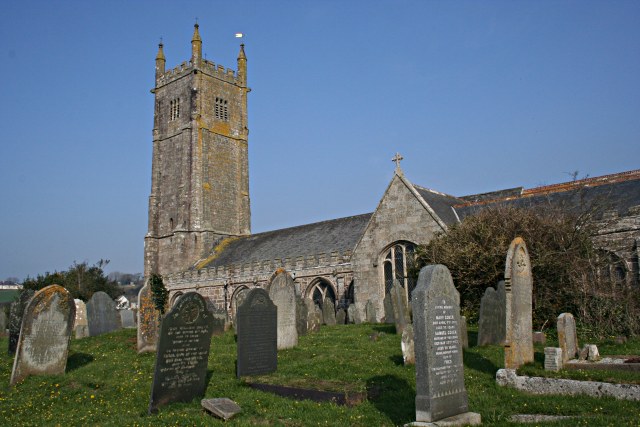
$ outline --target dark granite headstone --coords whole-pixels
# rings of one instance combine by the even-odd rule
[[[530,260],[526,244],[522,238],[518,237],[511,242],[506,259],[505,278],[506,308],[505,312],[506,324],[506,334],[504,348],[505,362],[504,366],[508,369],[516,369],[526,363],[533,362],[534,358],[532,330],[532,289],[533,283]]]
[[[30,300],[25,309],[10,382],[13,385],[30,375],[53,375],[64,374],[66,366],[69,343],[75,317],[75,303],[70,293],[63,287],[56,285],[52,285],[39,290]]]
[[[86,305],[89,336],[95,336],[117,330],[122,328],[121,319],[119,314],[116,308],[116,304],[109,295],[101,291],[94,293]]]
[[[344,325],[346,322],[346,311],[342,308],[341,308],[337,310],[336,315],[336,324],[340,325]]]
[[[11,355],[15,354],[18,342],[22,320],[23,313],[29,301],[34,295],[35,291],[30,289],[23,289],[17,301],[13,302],[11,305],[8,328],[9,330],[8,353]]]
[[[322,305],[322,309],[323,323],[326,325],[335,325],[336,323],[335,310],[335,306],[332,300],[326,297]]]
[[[416,371],[416,422],[434,422],[448,417],[467,412],[468,408],[467,394],[464,383],[464,370],[461,343],[459,335],[460,327],[459,293],[455,288],[449,271],[444,265],[432,265],[422,268],[417,285],[412,294],[412,301],[414,321],[414,336]]]
[[[180,297],[168,314],[162,319],[157,349],[156,360],[150,401],[149,413],[156,412],[160,406],[173,402],[189,402],[195,397],[203,395],[206,388],[207,369],[212,333],[212,316],[203,297],[195,292],[188,292]]]
[[[137,347],[138,353],[149,352],[156,351],[156,344],[157,344],[160,313],[155,307],[152,297],[152,293],[148,282],[140,290],[138,298],[138,318],[137,341]]]
[[[271,300],[277,307],[277,349],[286,349],[295,347],[298,343],[298,336],[296,323],[297,319],[296,313],[295,284],[293,279],[290,274],[283,270],[278,272],[273,279],[269,288],[269,296]]]
[[[237,376],[254,375],[261,375],[276,371],[277,367],[277,308],[270,299],[268,294],[264,289],[256,288],[249,291],[243,304],[238,308],[237,319]]]
[[[307,331],[308,312],[307,307],[303,299],[300,295],[296,295],[296,328],[299,336],[306,335]]]

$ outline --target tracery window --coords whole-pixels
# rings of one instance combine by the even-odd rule
[[[410,273],[415,261],[415,245],[410,242],[404,242],[400,241],[393,244],[383,256],[383,269],[385,288],[385,294],[389,293],[393,285],[395,279],[397,279],[402,287],[406,290],[407,298],[410,300],[412,292],[416,285],[416,280]]]
[[[177,98],[170,101],[170,120],[173,121],[179,118],[180,116],[180,100],[181,99]]]

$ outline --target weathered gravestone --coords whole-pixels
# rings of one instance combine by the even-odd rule
[[[5,312],[5,307],[4,305],[0,305],[0,335],[4,335],[6,330],[8,326],[8,318]]]
[[[488,287],[481,299],[478,324],[477,346],[492,345],[504,345],[506,330],[506,316],[505,312],[506,306],[506,299],[504,281],[499,281],[497,288],[497,292],[493,287]]]
[[[36,291],[29,289],[23,289],[17,301],[13,302],[11,305],[9,320],[9,332],[8,351],[10,355],[14,354],[16,352],[22,321],[22,317],[25,309],[28,303]]]
[[[299,336],[306,335],[308,326],[307,327],[308,315],[308,310],[306,305],[303,299],[300,295],[296,294],[296,328]]]
[[[558,371],[563,368],[563,350],[560,348],[546,347],[544,350],[545,357],[544,364],[544,369],[551,371]]]
[[[83,301],[79,299],[75,299],[74,301],[76,309],[75,314],[74,331],[76,339],[84,338],[89,336],[86,309],[86,305]]]
[[[337,310],[335,318],[336,320],[336,324],[340,325],[344,325],[346,322],[346,311],[342,308],[341,308]]]
[[[116,308],[116,304],[106,292],[99,291],[94,293],[86,305],[87,313],[89,336],[95,336],[117,330],[122,328],[121,319]]]
[[[361,320],[358,314],[358,313],[355,303],[354,305],[353,303],[348,306],[347,311],[347,319],[348,323],[353,324],[360,324]]]
[[[413,318],[416,371],[416,422],[433,422],[454,416],[463,418],[466,424],[480,423],[480,414],[468,413],[468,400],[464,382],[464,370],[459,332],[460,313],[459,306],[459,293],[455,288],[449,271],[444,265],[430,265],[421,269],[417,285],[412,294]]]
[[[391,324],[395,323],[394,311],[391,294],[391,290],[390,292],[386,294],[383,301],[383,305],[385,313],[385,320],[384,318],[385,323]]]
[[[459,325],[460,327],[459,334],[461,343],[461,347],[464,349],[468,349],[469,348],[468,339],[468,334],[467,327],[466,316],[460,316],[460,321]]]
[[[271,300],[277,307],[277,348],[281,349],[294,348],[298,343],[298,336],[296,324],[297,317],[296,312],[295,287],[294,281],[290,274],[284,271],[280,271],[274,278],[269,288],[269,296]]]
[[[368,300],[365,307],[366,317],[366,322],[369,323],[377,323],[377,313],[373,301],[369,300]]]
[[[532,329],[532,288],[533,284],[529,254],[523,238],[517,237],[511,243],[506,257],[505,276],[506,308],[505,312],[506,324],[506,334],[504,348],[506,369],[515,369],[534,360]]]
[[[227,319],[227,315],[225,311],[221,309],[214,308],[208,307],[211,314],[212,333],[214,336],[218,336],[224,334],[225,330],[225,326]]]
[[[561,313],[557,319],[557,331],[559,346],[562,350],[563,363],[574,358],[579,351],[576,329],[575,319],[571,313]]]
[[[411,323],[411,320],[409,312],[408,303],[404,288],[400,284],[398,280],[394,280],[394,284],[391,289],[390,293],[391,297],[394,314],[396,333],[401,335],[403,332],[405,327]]]
[[[249,291],[243,304],[238,307],[237,320],[237,376],[252,375],[261,375],[276,371],[277,367],[277,308],[270,299],[268,293],[259,287]]]
[[[120,320],[121,318],[121,324],[123,328],[134,328],[136,327],[134,318],[134,314],[133,310],[129,309],[121,309],[123,310],[119,310]]]
[[[307,308],[307,330],[310,332],[317,332],[322,324],[322,312],[312,299],[305,299],[305,304]]]
[[[237,316],[239,308],[244,302],[248,294],[249,290],[248,288],[243,288],[236,291],[233,298],[234,306],[234,311],[233,324],[235,333],[237,334]]]
[[[155,307],[152,292],[149,284],[147,283],[140,290],[138,298],[138,319],[137,342],[137,347],[138,353],[149,352],[155,351],[158,337],[158,332],[160,317],[160,313]]]
[[[404,365],[415,365],[414,335],[413,326],[412,324],[408,324],[404,329],[402,333],[401,344],[401,348],[403,355],[403,359]]]
[[[195,397],[203,395],[206,388],[207,370],[212,333],[212,316],[203,297],[195,292],[188,292],[180,297],[173,307],[162,320],[157,348],[156,360],[150,401],[149,413],[157,412],[158,408],[172,402],[189,402]]]
[[[326,325],[336,325],[336,321],[335,306],[332,300],[326,297],[323,302],[322,309],[323,323]]]
[[[75,316],[75,304],[69,292],[63,287],[56,285],[52,285],[44,288],[35,293],[25,309],[10,382],[13,385],[30,375],[51,375],[64,374],[66,366],[69,343]]]

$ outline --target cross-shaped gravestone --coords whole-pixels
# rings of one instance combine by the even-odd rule
[[[404,160],[403,159],[403,157],[398,153],[396,153],[394,157],[391,160],[396,163],[396,168],[400,169],[400,161]]]

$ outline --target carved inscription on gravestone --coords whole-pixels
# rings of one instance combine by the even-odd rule
[[[432,265],[423,268],[420,273],[417,287],[412,294],[412,302],[414,318],[414,344],[416,367],[416,421],[432,422],[451,416],[466,412],[468,407],[466,390],[464,384],[464,371],[460,338],[459,294],[454,286],[449,270],[444,265]]]
[[[195,397],[203,395],[206,387],[207,367],[212,334],[212,316],[208,309],[204,298],[196,292],[190,292],[181,296],[175,305],[162,321],[159,337],[154,375],[149,409],[149,413],[155,412],[159,407],[172,402],[189,402]]]
[[[268,294],[264,289],[257,288],[249,291],[243,304],[238,308],[237,319],[237,376],[252,375],[260,375],[274,372],[277,368],[277,308],[270,299]]]
[[[64,374],[66,365],[70,337],[75,317],[75,303],[67,290],[57,285],[50,285],[36,292],[24,311],[20,337],[18,343],[10,382],[12,386],[29,375],[47,375]]]
[[[290,274],[284,271],[279,271],[273,280],[269,288],[269,297],[277,307],[277,348],[281,349],[294,348],[298,343],[298,334],[296,324],[296,310],[295,285],[293,279]]]
[[[532,288],[533,284],[530,261],[526,245],[522,238],[518,237],[512,241],[507,254],[505,270],[506,311],[506,333],[504,349],[505,355],[505,369],[516,369],[522,365],[534,360],[532,328]]]

